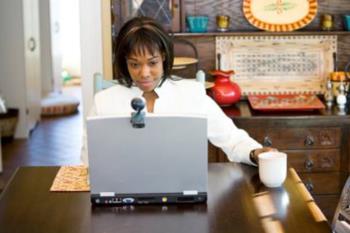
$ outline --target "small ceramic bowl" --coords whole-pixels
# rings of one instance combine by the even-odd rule
[[[346,31],[350,31],[350,15],[344,15],[344,23],[345,29]]]
[[[186,19],[188,27],[190,32],[196,33],[207,32],[208,20],[209,20],[208,16],[187,16]]]

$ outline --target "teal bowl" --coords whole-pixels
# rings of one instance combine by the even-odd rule
[[[344,23],[345,29],[346,31],[350,31],[350,15],[344,15]]]
[[[207,32],[208,23],[209,19],[208,16],[188,16],[186,17],[187,25],[188,27],[190,32],[196,33]]]

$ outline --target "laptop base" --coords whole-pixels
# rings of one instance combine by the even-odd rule
[[[133,205],[156,204],[169,204],[192,203],[202,203],[207,201],[207,192],[203,192],[195,195],[183,195],[182,193],[174,194],[125,194],[121,195],[115,194],[111,195],[99,194],[91,194],[91,201],[92,205]]]

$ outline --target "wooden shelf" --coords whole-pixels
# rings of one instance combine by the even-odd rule
[[[282,32],[276,32],[256,31],[231,31],[227,32],[214,32],[198,33],[182,32],[178,33],[174,33],[171,35],[178,36],[191,37],[216,36],[285,36],[306,35],[350,35],[350,31],[304,31]]]

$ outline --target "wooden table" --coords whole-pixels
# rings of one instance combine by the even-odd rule
[[[305,188],[293,172],[289,171],[287,179],[282,188],[269,189],[260,183],[255,167],[231,163],[218,163],[209,165],[209,187],[207,204],[160,205],[146,206],[112,207],[91,207],[88,192],[77,192],[55,193],[48,191],[59,168],[55,167],[23,167],[18,170],[0,197],[0,232],[4,233],[29,232],[85,233],[92,232],[106,233],[119,232],[179,233],[183,232],[190,233],[228,232],[243,233],[276,232],[293,233],[314,233],[332,232],[326,221],[316,221],[319,217],[309,208],[313,201],[308,199],[308,193],[304,193]]]
[[[336,105],[331,109],[313,111],[289,112],[291,111],[273,112],[254,111],[246,101],[240,101],[238,104],[223,108],[226,115],[232,119],[236,126],[247,131],[249,135],[263,145],[273,147],[288,154],[288,165],[296,170],[311,193],[327,218],[332,219],[343,187],[346,180],[350,173],[350,111],[345,115],[340,114]],[[219,149],[210,146],[209,155],[209,161],[214,162],[222,162],[227,161],[227,156]]]

